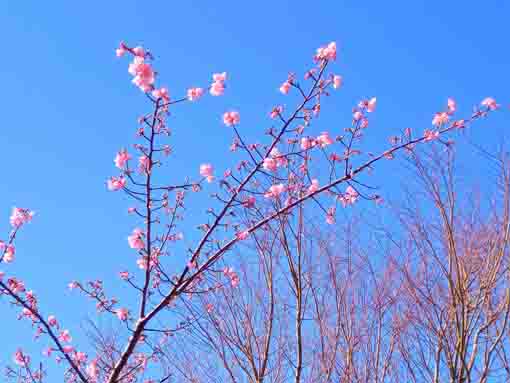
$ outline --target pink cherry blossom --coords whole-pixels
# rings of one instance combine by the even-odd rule
[[[126,162],[131,159],[131,157],[128,152],[124,149],[122,149],[122,150],[118,152],[114,160],[115,166],[121,169],[124,169],[126,165]]]
[[[248,196],[243,202],[243,206],[246,208],[253,208],[255,205],[256,200],[254,196]]]
[[[74,281],[73,281],[68,284],[68,286],[69,290],[73,290],[79,287],[80,286],[78,282]]]
[[[244,230],[244,231],[239,232],[236,234],[236,238],[239,240],[244,240],[248,238],[250,233],[249,232],[248,230]]]
[[[334,142],[332,138],[330,137],[328,132],[323,132],[316,138],[316,142],[323,148],[327,146],[332,144]]]
[[[92,360],[87,366],[85,371],[89,378],[94,382],[99,378],[99,369],[97,364],[97,360]]]
[[[128,318],[129,311],[125,308],[119,308],[121,309],[117,309],[115,313],[116,313],[117,317],[122,321],[126,321]]]
[[[220,96],[224,94],[225,87],[223,82],[215,82],[211,85],[210,90],[210,94],[213,96]]]
[[[344,207],[354,204],[357,200],[359,196],[359,194],[353,187],[349,185],[346,189],[345,193],[340,197],[339,198],[340,201]]]
[[[210,183],[214,180],[213,171],[213,167],[211,164],[207,163],[205,164],[200,165],[200,175],[205,178],[206,178],[209,183]]]
[[[265,197],[268,198],[278,198],[284,191],[285,193],[286,188],[284,184],[280,183],[281,184],[276,184],[271,186],[267,192],[265,193]]]
[[[283,109],[283,107],[282,106],[278,106],[274,108],[273,108],[271,112],[270,113],[270,118],[273,119],[274,119],[282,113]]]
[[[331,225],[333,225],[336,221],[335,217],[336,209],[335,207],[332,207],[328,208],[326,216],[326,222]]]
[[[230,111],[223,114],[223,121],[226,126],[233,126],[239,124],[240,120],[240,114],[236,111]]]
[[[368,112],[374,112],[376,107],[376,103],[377,101],[376,97],[372,97],[367,103],[367,107],[366,105],[367,111]]]
[[[318,48],[315,55],[314,59],[318,61],[321,60],[335,60],[337,55],[337,49],[336,44],[335,42],[331,42],[326,46]]]
[[[14,245],[7,245],[5,249],[5,251],[3,255],[3,262],[7,263],[11,263],[14,261],[15,249]]]
[[[72,338],[70,334],[69,330],[64,330],[60,332],[58,339],[63,342],[70,343],[72,340]]]
[[[107,186],[110,191],[117,191],[122,189],[126,184],[126,179],[122,176],[118,177],[114,177],[112,176],[107,182]]]
[[[452,114],[456,111],[457,106],[456,105],[456,101],[452,98],[448,98],[447,103],[447,107],[448,111],[447,113],[451,115]]]
[[[449,117],[447,113],[445,112],[440,112],[435,114],[433,120],[432,119],[432,124],[435,126],[440,126],[445,124],[449,121]]]
[[[55,316],[51,315],[48,318],[48,324],[53,327],[58,327],[58,322]]]
[[[287,166],[288,162],[287,158],[279,152],[278,148],[274,147],[271,151],[270,154],[272,158],[276,160],[276,163],[278,167],[283,166]]]
[[[202,88],[198,88],[198,87],[196,88],[191,88],[187,90],[187,97],[189,101],[194,101],[201,97],[203,94],[204,90]]]
[[[157,89],[156,89],[152,91],[152,96],[156,98],[157,99],[162,99],[164,103],[169,103],[170,101],[170,97],[168,89],[164,87],[161,88]]]
[[[145,247],[143,239],[143,230],[138,228],[135,228],[130,236],[128,236],[128,242],[129,246],[133,249],[139,250],[144,248]]]
[[[14,207],[11,214],[10,219],[10,225],[16,228],[19,227],[25,223],[30,222],[34,214],[34,212],[33,212],[28,209],[26,209]]]
[[[24,283],[22,281],[18,281],[17,279],[13,277],[14,278],[9,278],[8,281],[9,288],[15,293],[20,293],[26,291]]]
[[[318,190],[320,186],[319,185],[319,181],[317,179],[313,179],[311,182],[311,184],[308,189],[309,194],[310,193],[314,193]]]
[[[144,92],[148,92],[153,89],[153,84],[155,80],[155,74],[150,64],[145,63],[144,57],[137,55],[129,66],[128,69],[129,73],[134,76],[132,82],[137,86]]]
[[[289,93],[291,87],[291,83],[289,81],[285,81],[280,87],[280,92],[285,95]]]
[[[334,75],[333,78],[333,87],[334,89],[338,89],[342,86],[343,80],[342,76],[338,75]]]
[[[227,79],[227,73],[225,72],[221,72],[223,73],[217,73],[213,74],[213,81],[216,82],[225,82]]]
[[[120,278],[124,280],[128,280],[130,276],[129,272],[127,271],[121,271],[119,274]]]
[[[363,114],[359,111],[355,111],[353,114],[353,119],[354,121],[358,121],[362,119],[363,118]]]
[[[26,356],[21,349],[18,349],[15,354],[14,356],[14,360],[15,364],[16,364],[23,367],[28,366],[30,363],[30,358],[27,354]]]
[[[145,51],[142,46],[138,46],[132,49],[133,53],[133,54],[138,57],[145,58],[146,54]]]
[[[273,171],[273,172],[277,170],[277,161],[273,158],[265,158],[263,162],[263,167],[264,169],[269,171]]]
[[[437,131],[425,130],[424,135],[424,141],[431,141],[437,139],[439,136],[439,132]]]
[[[316,141],[314,139],[307,137],[302,137],[301,140],[301,148],[302,150],[306,150],[310,149],[314,146],[316,145]]]
[[[122,57],[127,51],[125,44],[122,41],[119,46],[116,50],[116,56],[118,57]]]
[[[225,82],[227,77],[227,72],[222,72],[224,73],[217,73],[213,74],[213,82],[210,87],[210,94],[214,96],[218,96],[223,95],[225,87],[224,82]]]
[[[87,358],[87,356],[84,352],[80,351],[77,351],[74,356],[73,358],[76,362],[81,363],[82,363],[86,362]]]
[[[147,175],[150,171],[150,167],[151,167],[150,163],[150,159],[148,156],[144,155],[143,155],[139,157],[139,162],[138,169],[140,173],[147,173]]]
[[[68,354],[72,353],[74,351],[74,347],[71,345],[64,345],[63,348],[64,352]]]
[[[488,97],[481,102],[481,105],[486,107],[490,110],[495,110],[497,109],[499,105],[496,102],[494,98]]]

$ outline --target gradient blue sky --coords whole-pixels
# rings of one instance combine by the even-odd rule
[[[17,263],[1,268],[22,278],[40,296],[43,311],[55,313],[73,333],[79,332],[80,322],[94,307],[84,299],[71,296],[65,285],[72,279],[100,278],[121,295],[116,273],[134,261],[126,245],[126,236],[135,223],[126,215],[127,202],[117,194],[107,193],[104,180],[115,171],[112,161],[117,150],[132,143],[137,116],[147,110],[143,94],[130,83],[126,60],[118,60],[113,53],[120,40],[149,47],[155,53],[161,84],[167,84],[173,96],[181,95],[188,86],[208,84],[212,72],[227,71],[230,77],[225,98],[207,98],[195,105],[186,105],[176,110],[172,141],[177,153],[167,173],[170,180],[181,181],[186,174],[196,174],[200,163],[211,160],[220,170],[232,163],[227,151],[231,137],[220,121],[221,113],[230,107],[241,110],[243,133],[254,138],[268,126],[267,111],[283,97],[276,91],[290,70],[300,74],[308,68],[313,51],[319,46],[335,39],[340,51],[335,70],[345,77],[345,88],[325,105],[318,130],[338,131],[349,122],[351,108],[361,97],[378,96],[378,109],[371,122],[368,143],[375,150],[385,146],[389,135],[408,126],[420,131],[430,126],[432,114],[443,107],[449,95],[458,101],[460,114],[469,112],[483,97],[492,96],[508,106],[510,78],[509,28],[510,3],[499,0],[475,1],[249,1],[3,1],[0,5],[0,30],[3,58],[0,66],[2,118],[0,130],[3,163],[0,193],[0,215],[4,234],[8,232],[8,218],[12,206],[30,207],[38,212],[35,220],[19,235]],[[27,323],[0,327],[1,350],[0,363],[10,359],[17,345],[29,343],[32,335]],[[479,125],[484,131],[472,134],[487,147],[497,147],[509,117],[501,114]],[[15,313],[4,300],[0,306],[1,324],[15,322]],[[398,167],[385,165],[379,173],[382,180],[390,178]],[[382,183],[383,190],[395,191],[395,185]],[[29,349],[40,351],[45,342]]]

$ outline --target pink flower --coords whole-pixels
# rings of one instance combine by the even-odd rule
[[[274,108],[273,108],[271,112],[270,113],[270,118],[273,119],[274,119],[282,113],[283,109],[283,107],[282,106],[278,106]]]
[[[362,119],[363,118],[363,114],[359,111],[355,111],[353,114],[353,119],[354,121],[358,121]]]
[[[70,334],[69,330],[64,330],[62,331],[61,331],[58,338],[60,341],[68,343],[72,341],[72,338]]]
[[[123,271],[119,273],[120,278],[123,280],[128,280],[130,276],[128,271]]]
[[[231,285],[232,287],[236,287],[238,286],[240,281],[239,277],[236,272],[235,273],[232,267],[228,268],[228,267],[223,270],[224,275],[230,279]]]
[[[127,51],[125,44],[122,41],[119,46],[116,50],[116,56],[118,57],[122,57]]]
[[[153,88],[153,84],[155,80],[155,74],[150,64],[144,63],[144,57],[137,55],[129,66],[128,70],[130,74],[134,76],[132,82],[142,90],[142,91],[147,92]]]
[[[115,166],[121,169],[123,169],[125,166],[127,161],[131,159],[131,157],[128,152],[124,149],[122,149],[122,150],[118,152],[114,160]]]
[[[27,209],[20,208],[14,207],[11,214],[10,218],[10,222],[11,226],[17,228],[31,220],[34,214],[34,212]]]
[[[321,135],[318,136],[316,140],[319,145],[323,148],[333,143],[334,142],[332,138],[330,137],[328,132],[322,132]]]
[[[86,373],[90,379],[92,379],[95,383],[99,377],[99,369],[97,365],[97,360],[93,360],[87,365],[86,369]]]
[[[367,112],[371,112],[375,111],[376,105],[377,100],[376,97],[374,97],[370,99],[367,104]]]
[[[200,175],[205,178],[206,178],[209,183],[210,183],[214,180],[213,171],[213,167],[211,164],[207,163],[205,164],[200,165]]]
[[[227,77],[227,72],[222,72],[224,73],[217,73],[213,74],[213,82],[210,88],[210,94],[214,96],[219,96],[223,94],[224,92],[225,87],[224,82],[225,82]]]
[[[217,73],[213,74],[213,81],[216,82],[225,82],[227,78],[227,73],[225,72],[221,72],[223,73]]]
[[[14,261],[15,249],[14,245],[7,245],[5,251],[3,255],[3,262],[7,263],[11,263]]]
[[[445,112],[435,113],[433,120],[432,119],[432,124],[435,126],[440,126],[447,123],[449,121],[449,117],[447,113]]]
[[[130,247],[130,248],[138,250],[143,249],[145,246],[143,240],[143,235],[144,235],[142,230],[143,229],[135,228],[130,236],[128,236],[128,243]]]
[[[291,83],[289,81],[285,81],[281,86],[280,88],[280,92],[285,95],[289,93],[291,87]]]
[[[342,77],[338,75],[334,75],[333,78],[333,88],[336,89],[340,88],[342,84],[343,80],[343,78]]]
[[[239,124],[240,120],[240,115],[238,112],[234,111],[230,111],[223,114],[223,121],[226,126],[233,126]]]
[[[224,91],[225,87],[223,82],[215,82],[211,85],[210,90],[210,94],[213,96],[220,96],[224,94]]]
[[[236,238],[239,240],[244,240],[248,238],[250,233],[249,232],[248,230],[244,230],[244,231],[239,232],[236,234]]]
[[[206,310],[209,314],[210,313],[214,310],[214,305],[210,303],[206,304]]]
[[[273,171],[273,172],[277,170],[277,161],[273,158],[265,158],[263,162],[263,167],[264,169],[269,171]]]
[[[331,207],[327,209],[326,222],[331,225],[335,223],[336,221],[335,217],[336,209],[335,207]]]
[[[494,98],[488,97],[481,102],[481,103],[482,106],[486,106],[489,110],[495,110],[497,109],[499,105],[496,102]]]
[[[55,316],[51,315],[48,318],[48,324],[52,327],[57,327],[58,329],[58,322]]]
[[[202,96],[204,91],[203,90],[202,88],[189,88],[187,92],[187,97],[189,101],[194,101],[201,97]]]
[[[79,283],[77,281],[73,281],[68,284],[68,286],[69,290],[73,290],[79,287]]]
[[[439,136],[439,132],[437,131],[425,130],[424,135],[424,141],[431,141],[437,139]]]
[[[128,319],[128,315],[129,311],[125,308],[121,308],[116,310],[116,314],[120,321],[125,321]]]
[[[327,45],[328,46],[321,47],[317,49],[316,54],[314,58],[316,61],[323,60],[334,60],[336,59],[337,51],[336,42],[332,42]]]
[[[63,349],[65,353],[69,354],[73,352],[74,351],[74,347],[71,345],[66,345],[62,347],[64,348]]]
[[[256,200],[254,196],[248,196],[243,202],[243,206],[246,208],[253,208],[255,205]]]
[[[272,185],[269,189],[265,194],[265,197],[268,198],[278,198],[281,193],[285,192],[286,188],[284,184],[280,183],[281,184]]]
[[[170,102],[170,98],[168,89],[164,87],[161,87],[163,88],[156,89],[152,91],[152,95],[157,99],[162,99],[164,103],[168,103]]]
[[[86,362],[87,359],[87,355],[85,353],[81,351],[77,351],[74,356],[74,360],[80,363],[82,363]]]
[[[138,57],[145,58],[145,52],[143,48],[144,47],[138,46],[132,49],[133,53],[133,54]]]
[[[122,189],[126,184],[126,179],[122,176],[118,177],[114,177],[112,176],[107,182],[107,184],[108,190],[113,191],[117,191]]]
[[[318,190],[320,186],[319,185],[319,181],[317,179],[313,179],[310,186],[309,185],[308,192],[310,193],[314,193]]]
[[[346,189],[346,190],[343,196],[339,197],[339,199],[344,207],[354,204],[357,200],[359,196],[359,194],[353,187],[349,185]]]
[[[138,169],[140,173],[150,173],[150,159],[148,156],[144,155],[143,155],[139,157],[139,162]]]
[[[276,160],[276,164],[278,167],[282,166],[286,166],[288,163],[288,161],[286,157],[279,152],[278,148],[274,147],[270,152],[271,157]]]
[[[314,145],[315,147],[316,143],[315,140],[307,137],[303,137],[302,139],[301,137],[301,148],[302,150],[306,150],[311,149]]]
[[[448,114],[453,114],[456,110],[456,103],[454,99],[452,98],[448,98],[447,103]]]
[[[14,362],[18,365],[24,367],[30,364],[30,358],[27,354],[26,356],[21,349],[18,349],[15,354],[14,357]]]

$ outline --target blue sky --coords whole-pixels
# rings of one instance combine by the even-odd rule
[[[170,125],[174,132],[171,142],[177,152],[166,175],[177,183],[188,174],[197,175],[199,163],[211,161],[220,169],[233,164],[227,150],[231,137],[219,118],[230,107],[241,111],[243,132],[248,137],[258,137],[268,125],[267,114],[273,105],[283,100],[277,89],[290,70],[300,74],[309,67],[316,47],[336,40],[340,51],[335,70],[345,78],[345,88],[324,105],[319,128],[333,132],[349,124],[350,110],[362,97],[377,96],[379,105],[367,134],[367,145],[375,151],[386,146],[388,136],[408,126],[420,132],[429,126],[433,113],[443,108],[449,95],[457,100],[460,114],[469,114],[472,105],[491,95],[508,107],[510,55],[508,47],[510,3],[499,1],[424,1],[402,2],[318,1],[167,1],[77,2],[73,1],[27,2],[4,0],[0,5],[0,27],[2,50],[0,104],[3,110],[0,131],[4,163],[0,185],[0,226],[6,234],[11,206],[29,207],[37,211],[36,219],[19,236],[17,262],[1,269],[21,277],[40,297],[42,310],[56,314],[74,333],[79,332],[79,322],[94,309],[92,304],[67,292],[66,283],[73,279],[102,278],[121,296],[116,273],[134,261],[126,245],[126,237],[135,223],[126,215],[127,201],[118,195],[106,192],[105,179],[115,173],[112,160],[118,148],[132,144],[137,116],[148,108],[142,93],[131,84],[126,61],[115,58],[114,51],[120,40],[149,47],[155,54],[160,83],[169,87],[172,96],[180,96],[187,87],[207,85],[212,72],[227,71],[230,75],[225,98],[205,98],[199,103],[178,108]],[[2,343],[1,362],[8,361],[17,346],[31,341],[27,323],[15,324],[12,331],[10,326],[0,328]],[[501,114],[479,124],[484,131],[469,133],[487,148],[496,148],[506,128],[507,115]],[[5,301],[0,307],[2,323],[15,322],[16,314]],[[384,165],[378,175],[383,181],[399,167]],[[398,193],[395,184],[381,184],[383,192]],[[192,217],[200,222],[203,208]]]

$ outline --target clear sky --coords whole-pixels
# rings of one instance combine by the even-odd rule
[[[8,219],[12,206],[29,207],[38,214],[19,236],[17,262],[2,269],[23,279],[39,295],[43,312],[56,314],[73,333],[79,332],[81,322],[94,306],[83,298],[71,295],[65,287],[70,280],[103,279],[111,290],[122,295],[116,272],[134,264],[125,239],[135,223],[126,214],[127,203],[120,195],[106,192],[105,179],[115,173],[112,160],[117,150],[132,143],[138,115],[148,110],[142,93],[130,83],[126,60],[116,59],[114,50],[120,41],[143,45],[154,51],[160,80],[176,98],[191,86],[207,86],[212,72],[229,72],[228,90],[223,98],[206,98],[196,104],[176,109],[171,142],[177,152],[167,172],[169,179],[178,182],[187,174],[197,175],[200,162],[211,161],[220,169],[232,164],[228,152],[230,133],[221,125],[220,115],[229,107],[241,111],[243,133],[254,138],[267,128],[267,114],[273,105],[283,100],[277,89],[290,71],[301,74],[309,66],[316,47],[335,40],[340,51],[335,70],[345,78],[345,87],[326,104],[319,124],[332,133],[349,124],[351,108],[363,97],[378,96],[378,108],[366,135],[373,151],[385,147],[389,135],[409,126],[420,132],[429,127],[433,113],[445,107],[447,96],[457,99],[460,114],[469,114],[472,106],[488,95],[508,106],[510,99],[509,2],[498,0],[474,1],[263,1],[25,1],[5,0],[0,3],[0,30],[3,58],[0,67],[2,117],[0,127],[3,163],[0,192],[0,226],[5,234],[9,230]],[[4,301],[0,306],[1,363],[9,360],[18,345],[30,343],[32,335],[27,323],[14,324],[17,313]],[[496,147],[507,125],[508,116],[496,116],[478,125],[485,132],[472,134],[489,147]],[[399,168],[386,165],[379,172],[382,181]],[[394,183],[381,183],[382,191],[396,191]],[[40,351],[46,342],[27,349]]]

